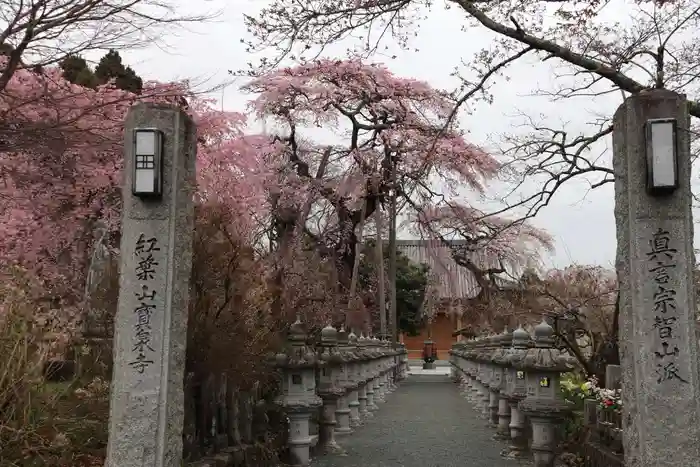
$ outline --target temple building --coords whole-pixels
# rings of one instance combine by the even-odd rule
[[[432,339],[437,349],[439,360],[447,360],[449,351],[453,343],[460,340],[462,336],[461,331],[478,323],[481,319],[479,312],[474,309],[474,303],[482,289],[475,277],[467,268],[457,265],[452,257],[450,248],[437,240],[397,240],[397,249],[413,262],[424,264],[430,267],[430,280],[421,309],[422,317],[425,324],[418,336],[412,336],[402,333],[401,338],[409,353],[409,359],[421,359],[424,340]],[[497,267],[498,263],[495,258],[487,258],[485,254],[472,253],[471,261],[482,269]],[[455,240],[452,246],[459,246],[463,241]]]

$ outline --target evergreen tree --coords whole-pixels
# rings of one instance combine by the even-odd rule
[[[86,60],[79,56],[75,55],[69,55],[61,62],[60,66],[63,71],[63,77],[69,82],[93,89],[97,86],[98,82],[94,74],[90,68]]]
[[[401,251],[397,250],[396,261],[397,265],[396,284],[397,312],[399,316],[398,328],[400,332],[405,332],[411,335],[418,335],[424,325],[421,315],[421,309],[427,288],[429,275],[429,267],[423,264],[418,264],[412,261]],[[372,294],[372,302],[376,293],[375,280],[377,273],[374,241],[370,240],[365,244],[360,262],[359,283],[363,290],[368,291]],[[387,247],[383,250],[384,258],[384,266],[385,274],[388,270],[389,251]],[[389,289],[388,285],[385,289],[387,295],[386,299],[388,304],[389,300],[388,293]],[[377,321],[372,327],[379,326]]]
[[[95,70],[95,75],[99,84],[104,84],[114,79],[116,87],[120,89],[138,94],[142,91],[143,85],[143,81],[131,67],[124,66],[120,54],[114,50],[110,50],[106,55],[101,58]]]

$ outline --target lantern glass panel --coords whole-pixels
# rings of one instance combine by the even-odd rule
[[[651,129],[652,170],[652,183],[654,187],[672,187],[676,185],[675,160],[675,136],[674,125],[671,120],[666,122],[651,122]]]
[[[139,162],[138,158],[136,162],[137,166],[135,172],[134,186],[137,193],[156,193],[156,183],[155,168],[153,163],[147,168],[138,168]],[[150,157],[154,160],[154,156],[138,156],[136,157]],[[143,163],[147,165],[147,162]]]
[[[154,156],[156,152],[156,140],[157,136],[156,132],[152,131],[136,131],[136,149],[135,156]]]

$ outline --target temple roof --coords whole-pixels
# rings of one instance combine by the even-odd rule
[[[433,277],[432,281],[436,298],[445,299],[453,299],[474,298],[482,290],[473,273],[464,267],[457,265],[452,257],[451,249],[439,240],[397,240],[397,248],[412,261],[429,266]],[[497,257],[489,257],[485,254],[480,252],[470,252],[471,261],[481,269],[498,268],[499,264]],[[467,243],[464,241],[454,240],[450,242],[454,247]]]

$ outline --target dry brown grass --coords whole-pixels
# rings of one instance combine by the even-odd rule
[[[42,320],[36,317],[42,313],[34,304],[26,283],[19,280],[5,280],[0,287],[0,445],[2,449],[0,456],[0,467],[76,467],[100,465],[101,453],[106,445],[107,383],[101,379],[85,382],[79,380],[63,383],[47,383],[43,377],[43,368],[54,349],[46,344],[45,335],[56,330],[49,324],[38,325]]]

